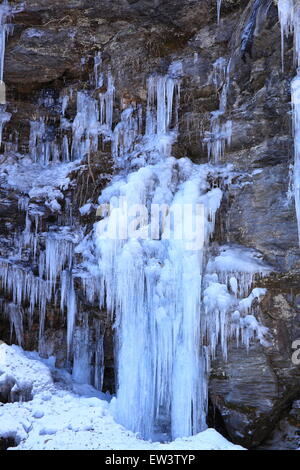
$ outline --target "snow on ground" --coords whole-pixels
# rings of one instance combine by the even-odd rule
[[[0,399],[9,391],[12,397],[22,397],[22,392],[30,390],[31,395],[28,401],[0,404],[0,438],[13,438],[18,445],[15,449],[24,450],[173,450],[242,450],[240,446],[233,445],[212,428],[195,436],[176,440],[168,444],[154,443],[141,440],[135,435],[115,422],[110,410],[110,403],[106,400],[104,395],[88,386],[82,386],[72,383],[67,372],[59,372],[53,366],[53,360],[44,361],[38,358],[37,353],[26,353],[20,348],[16,346],[8,346],[2,342],[0,346]]]

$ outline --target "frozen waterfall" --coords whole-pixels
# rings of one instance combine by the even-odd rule
[[[222,201],[222,190],[217,187],[212,189],[208,183],[210,173],[226,180],[231,177],[228,168],[194,164],[188,159],[175,159],[170,156],[173,141],[177,136],[181,67],[178,63],[171,66],[167,76],[153,75],[148,80],[147,122],[145,135],[138,136],[138,114],[132,107],[123,112],[120,126],[114,131],[119,143],[122,131],[123,160],[127,161],[126,172],[117,176],[99,198],[99,202],[109,213],[95,226],[95,242],[97,249],[100,290],[100,306],[107,308],[115,316],[117,376],[117,397],[113,407],[116,419],[126,427],[148,439],[158,436],[165,439],[191,435],[205,429],[207,409],[207,377],[210,357],[214,356],[216,345],[221,337],[224,357],[227,356],[227,344],[229,337],[249,331],[249,335],[243,338],[243,343],[248,345],[248,338],[259,337],[264,338],[265,331],[260,330],[255,318],[249,315],[248,324],[245,318],[254,300],[265,294],[264,290],[248,295],[252,282],[243,290],[240,285],[243,278],[237,268],[235,281],[238,291],[233,295],[221,274],[204,275],[210,238],[214,231],[216,213]],[[263,273],[259,266],[249,261],[250,271]],[[234,252],[229,258],[232,266],[239,255]],[[211,152],[219,154],[219,146],[213,146]],[[131,165],[139,168],[133,172]],[[116,155],[119,162],[120,149]]]

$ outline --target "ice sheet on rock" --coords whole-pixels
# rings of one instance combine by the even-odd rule
[[[28,269],[23,268],[21,265],[14,264],[8,260],[0,259],[0,280],[2,288],[11,296],[13,304],[14,304],[20,308],[26,303],[28,304],[28,321],[30,326],[32,323],[32,318],[35,308],[38,308],[40,321],[40,339],[43,335],[46,307],[47,302],[49,302],[51,298],[51,290],[49,284],[42,279],[36,276]],[[21,315],[23,310],[19,310]]]
[[[205,327],[209,340],[210,355],[215,358],[216,347],[220,341],[223,356],[226,361],[229,340],[234,337],[237,343],[242,343],[248,350],[251,339],[257,338],[263,346],[268,346],[269,331],[254,316],[254,303],[258,304],[266,293],[266,289],[258,288],[252,289],[255,274],[262,277],[270,273],[271,269],[262,259],[259,253],[254,250],[238,247],[230,247],[226,246],[220,248],[220,254],[208,261],[204,284],[204,296],[203,300],[205,316]]]
[[[221,57],[213,64],[213,70],[211,78],[218,91],[221,90],[220,95],[219,109],[211,113],[210,124],[210,131],[205,133],[204,142],[207,147],[209,160],[217,164],[221,162],[225,153],[226,146],[230,146],[232,134],[232,121],[224,119],[227,107],[227,97],[230,84],[230,74],[231,60],[227,61],[225,58]]]
[[[150,229],[148,220],[142,221],[134,237],[123,236],[113,239],[109,238],[119,221],[120,209],[118,205],[123,197],[130,208],[135,205],[168,204],[171,211],[188,203],[195,209],[197,204],[204,208],[203,217],[204,245],[208,241],[214,229],[215,214],[222,200],[222,191],[217,188],[210,190],[207,180],[210,172],[216,170],[207,165],[200,166],[194,165],[187,159],[167,158],[163,152],[161,162],[146,166],[122,178],[116,177],[112,184],[103,192],[99,200],[101,204],[116,202],[109,215],[96,225],[95,238],[99,260],[99,286],[100,306],[116,313],[118,380],[118,390],[115,412],[116,419],[130,429],[150,439],[158,428],[169,428],[173,438],[190,435],[205,428],[207,398],[205,358],[201,352],[201,337],[199,316],[201,293],[201,275],[203,267],[203,249],[194,251],[186,247],[186,240],[174,239],[174,233],[183,230],[182,220],[178,219],[175,224],[170,226],[171,240],[167,239],[169,234],[160,224],[153,240],[148,240],[146,234]],[[147,118],[152,132],[159,132],[155,138],[164,137],[170,123],[171,108],[166,97],[167,79],[150,82],[150,91],[158,100],[162,99],[164,104],[156,103],[155,117]],[[174,95],[174,83],[171,84],[170,100]],[[195,232],[188,242],[194,243]],[[153,96],[148,103],[150,109],[153,101]],[[126,230],[121,221],[120,231]]]

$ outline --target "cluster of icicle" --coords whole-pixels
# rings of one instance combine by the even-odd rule
[[[236,258],[232,255],[231,284],[236,283],[235,291],[230,290],[230,283],[223,280],[227,268],[205,273],[208,245],[214,230],[216,213],[220,206],[223,195],[220,188],[211,188],[208,176],[230,179],[228,167],[214,167],[210,165],[195,165],[188,158],[176,159],[171,156],[172,144],[177,137],[181,66],[178,62],[171,65],[167,76],[154,75],[149,78],[145,135],[139,134],[141,116],[139,108],[131,107],[123,111],[120,124],[115,127],[114,155],[118,162],[123,161],[123,170],[102,193],[99,204],[111,205],[109,213],[95,226],[94,235],[98,265],[93,264],[93,250],[91,241],[88,236],[77,249],[86,258],[86,266],[95,282],[90,279],[86,284],[86,295],[92,300],[99,299],[101,308],[107,308],[115,317],[116,336],[117,396],[114,406],[115,416],[120,423],[148,439],[164,433],[173,438],[194,434],[206,428],[207,400],[207,379],[209,359],[214,356],[217,343],[221,340],[224,357],[227,357],[227,344],[230,337],[241,338],[246,347],[254,336],[263,341],[266,332],[250,313],[253,304],[265,294],[264,289],[251,291],[252,279],[255,272],[265,271],[253,262],[246,275],[241,267],[234,269]],[[196,210],[197,205],[203,206],[203,245],[197,251],[187,248],[185,239],[176,239],[175,232],[184,233],[184,219],[177,219],[175,225],[168,226],[166,235],[164,225],[159,225],[155,237],[149,237],[151,230],[148,217],[141,216],[134,235],[129,236],[124,225],[127,221],[124,200],[127,207],[167,205],[171,214],[175,207],[189,205]],[[114,238],[110,236],[117,227],[121,236]],[[249,277],[247,287],[241,288],[245,275]]]
[[[0,259],[0,277],[2,289],[11,296],[16,312],[18,309],[19,315],[23,315],[23,310],[22,306],[29,305],[25,312],[28,312],[27,321],[28,327],[31,328],[35,310],[38,309],[40,321],[40,341],[42,341],[44,332],[46,308],[48,302],[57,296],[57,281],[61,278],[61,308],[63,313],[66,305],[70,311],[70,290],[71,286],[67,283],[68,276],[67,275],[71,270],[73,255],[73,245],[71,236],[69,235],[70,241],[63,238],[56,232],[50,232],[40,235],[35,232],[31,232],[31,222],[27,215],[27,220],[25,229],[19,237],[16,237],[15,242],[19,257],[22,258],[24,250],[29,250],[33,255],[33,260],[38,267],[38,276],[34,275],[30,269],[26,269],[21,263],[19,265],[13,261]],[[24,343],[20,328],[16,325],[23,324],[24,320],[15,322],[14,318],[10,317],[20,344]],[[41,251],[37,254],[38,241],[41,236],[44,238],[45,250]],[[70,349],[71,341],[68,341],[68,345]]]
[[[39,312],[39,352],[44,355],[47,350],[45,338],[45,325],[47,305],[57,305],[63,316],[66,311],[68,360],[73,363],[73,374],[76,380],[86,383],[91,383],[101,390],[103,378],[103,332],[100,327],[100,319],[88,320],[87,313],[78,310],[75,288],[74,257],[74,249],[80,236],[80,229],[70,229],[73,217],[67,217],[61,221],[62,227],[54,226],[48,233],[40,233],[39,228],[39,221],[44,212],[27,197],[21,196],[19,202],[19,210],[26,213],[26,225],[23,233],[15,235],[15,252],[9,260],[0,259],[0,287],[12,300],[3,304],[3,310],[7,315],[11,324],[11,333],[15,335],[20,346],[24,344],[25,324],[30,331],[34,317]],[[64,116],[72,94],[63,96],[61,100],[61,120],[60,131],[63,136],[61,147],[53,134],[53,130],[43,117],[31,122],[29,145],[29,153],[34,164],[43,166],[48,172],[45,180],[52,192],[51,184],[55,185],[50,168],[76,160],[82,160],[85,156],[98,149],[100,138],[112,140],[112,120],[114,93],[114,87],[111,75],[104,75],[101,69],[101,54],[96,54],[93,82],[99,97],[93,98],[89,92],[77,91],[77,113],[72,123]],[[40,107],[48,107],[54,105],[54,100],[47,96],[38,102]],[[91,291],[94,279],[86,289],[88,299],[92,298]],[[88,280],[83,277],[79,280],[85,287]],[[3,6],[5,12],[10,10],[6,1]],[[33,263],[35,271],[28,267],[29,263]],[[61,208],[54,199],[51,209],[54,203]],[[91,327],[93,323],[94,334]],[[68,207],[67,197],[65,202]]]
[[[114,225],[119,213],[118,203],[106,218],[99,222],[95,229],[95,240],[99,260],[100,306],[116,314],[118,385],[115,413],[119,422],[148,439],[160,430],[170,431],[173,438],[190,435],[204,428],[207,402],[206,369],[206,360],[202,352],[201,339],[203,335],[200,318],[201,304],[201,292],[204,250],[188,251],[185,247],[185,240],[173,240],[172,233],[166,238],[161,226],[154,240],[145,235],[149,231],[149,221],[141,221],[135,236],[122,239],[111,239],[107,237]],[[139,112],[134,119],[134,110],[124,110],[120,126],[116,128],[119,158],[121,149],[125,149],[128,170],[123,177],[118,176],[102,194],[99,202],[103,204],[124,199],[129,207],[139,205],[166,204],[171,212],[174,205],[201,204],[205,206],[205,237],[206,243],[213,232],[215,215],[223,196],[220,188],[210,189],[206,179],[211,169],[208,165],[197,166],[187,159],[177,160],[170,156],[171,145],[176,137],[181,68],[179,63],[171,65],[167,76],[152,75],[148,82],[148,100],[145,135],[138,138],[136,147],[131,139],[133,130],[138,128]],[[129,171],[132,164],[141,168],[136,171]]]
[[[282,64],[284,68],[284,40],[289,34],[294,33],[294,52],[295,64],[297,68],[297,74],[293,80],[291,88],[293,112],[294,134],[294,149],[295,153],[294,168],[294,191],[298,226],[299,242],[300,240],[300,2],[297,0],[278,0],[278,10],[281,27],[282,47]]]
[[[113,80],[109,72],[106,77],[101,70],[102,59],[100,53],[95,56],[94,62],[95,86],[98,97],[94,99],[88,92],[82,91],[77,92],[77,113],[72,123],[65,115],[70,100],[73,96],[73,89],[70,90],[70,95],[63,96],[61,100],[61,123],[60,128],[62,135],[59,141],[52,137],[51,126],[45,121],[45,117],[41,115],[38,119],[30,121],[30,139],[29,143],[30,153],[34,161],[43,165],[47,165],[51,162],[68,162],[80,159],[87,155],[98,150],[100,137],[105,141],[112,140],[112,127],[114,95],[115,90]],[[49,99],[47,98],[45,103],[40,103],[45,106],[49,106]]]
[[[138,106],[132,105],[124,110],[119,123],[112,129],[111,93],[100,94],[100,101],[96,100],[86,93],[78,92],[77,100],[78,104],[77,115],[72,125],[74,155],[78,156],[97,147],[97,137],[103,134],[112,141],[113,156],[121,172],[103,192],[99,200],[102,205],[114,201],[115,209],[95,226],[94,238],[87,237],[75,248],[77,242],[64,227],[61,232],[53,231],[43,234],[33,233],[28,217],[26,227],[17,244],[22,253],[27,247],[36,259],[39,275],[4,260],[0,275],[2,288],[11,294],[12,301],[7,307],[7,313],[20,344],[24,333],[24,304],[29,305],[27,323],[29,329],[36,308],[40,316],[40,345],[43,347],[47,302],[59,302],[62,313],[67,312],[67,340],[69,357],[73,359],[73,375],[77,381],[88,381],[101,388],[103,377],[103,335],[98,324],[96,343],[91,349],[90,325],[87,317],[78,310],[74,281],[80,282],[88,303],[99,302],[99,307],[108,309],[116,318],[116,357],[118,385],[115,413],[118,421],[148,439],[162,432],[174,438],[194,434],[206,427],[208,363],[220,338],[225,358],[228,338],[240,335],[247,346],[252,337],[262,338],[264,333],[250,313],[254,301],[262,296],[264,292],[253,291],[247,298],[246,288],[239,297],[232,289],[233,281],[226,285],[220,272],[205,273],[207,248],[214,229],[216,213],[221,204],[222,192],[220,188],[210,189],[209,176],[223,179],[230,178],[228,167],[220,168],[209,165],[195,165],[188,158],[178,159],[171,157],[171,149],[178,133],[178,114],[182,68],[180,62],[171,65],[167,75],[149,76],[145,134],[142,134],[142,109]],[[163,225],[159,225],[156,237],[149,239],[143,235],[150,229],[142,220],[133,238],[108,239],[106,235],[114,225],[119,211],[118,202],[125,199],[129,207],[139,204],[149,207],[153,204],[163,204],[170,207],[189,205],[195,208],[199,203],[204,209],[204,246],[197,251],[187,249],[184,241],[172,237],[172,232],[184,231],[179,219],[175,228],[171,223],[169,237],[165,236]],[[37,146],[44,143],[46,128],[42,127],[37,138],[31,135],[32,158],[44,165],[49,165],[49,151]],[[74,252],[83,255],[82,272],[74,271]],[[102,82],[97,56],[95,62],[95,81],[99,87]],[[45,251],[38,252],[39,237],[44,237]],[[95,366],[91,372],[92,354],[96,357]],[[21,201],[22,210],[27,210],[27,201]],[[63,99],[63,114],[67,106],[67,99]],[[223,293],[228,298],[225,306]]]
[[[11,333],[16,335],[18,344],[22,345],[24,341],[24,334],[32,328],[34,317],[38,311],[39,319],[39,349],[42,354],[46,354],[45,343],[45,325],[47,304],[56,305],[60,308],[62,316],[67,311],[67,345],[68,357],[73,363],[73,373],[74,379],[81,383],[91,383],[101,390],[103,378],[103,334],[101,330],[99,321],[94,320],[95,336],[91,336],[87,313],[83,312],[77,312],[77,303],[74,285],[73,263],[74,259],[74,247],[78,239],[65,227],[55,229],[46,233],[32,233],[28,222],[24,231],[15,241],[20,258],[27,249],[34,255],[34,263],[38,268],[38,275],[34,274],[31,269],[13,260],[0,259],[0,281],[1,289],[12,299],[1,306],[8,317],[11,325]],[[39,251],[38,246],[42,237],[45,247],[44,251]],[[76,316],[80,326],[75,326]],[[95,361],[94,367],[92,364],[93,356]]]
[[[204,279],[203,303],[205,314],[205,327],[209,341],[210,357],[215,358],[217,345],[220,344],[223,357],[227,361],[228,349],[228,340],[234,338],[237,344],[242,343],[248,350],[252,339],[257,338],[264,347],[269,345],[267,328],[259,323],[254,313],[259,313],[259,303],[266,293],[266,289],[258,288],[251,290],[255,276],[263,277],[269,273],[270,269],[258,256],[255,251],[236,246],[225,246],[220,248],[219,256],[209,258]]]

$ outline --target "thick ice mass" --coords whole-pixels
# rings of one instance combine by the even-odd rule
[[[209,175],[228,178],[228,169],[204,165],[195,165],[188,159],[175,159],[170,156],[172,145],[177,133],[181,67],[177,64],[171,67],[167,76],[150,76],[148,83],[147,123],[145,135],[139,135],[138,115],[132,107],[123,111],[120,124],[115,129],[117,149],[123,148],[115,153],[117,161],[121,155],[127,162],[127,173],[117,176],[99,198],[99,203],[111,206],[110,213],[96,225],[94,237],[97,249],[100,306],[105,307],[116,317],[118,381],[117,397],[114,407],[114,414],[117,420],[130,429],[148,439],[163,433],[168,437],[176,438],[197,433],[206,428],[207,398],[207,379],[209,358],[214,355],[216,345],[221,338],[225,359],[231,325],[230,316],[238,301],[227,291],[227,287],[215,282],[215,289],[204,275],[208,245],[214,230],[215,216],[222,200],[222,190],[218,188],[211,189],[208,183]],[[190,225],[196,214],[197,207],[201,207],[201,225],[186,239],[184,218],[179,216],[167,226],[157,223],[154,230],[151,224],[156,217],[149,218],[148,209],[156,205],[167,205],[171,214],[189,204],[191,208]],[[145,213],[141,215],[136,229],[132,234],[128,233],[126,212],[129,208],[145,206]],[[204,347],[203,342],[208,333],[210,348]],[[216,286],[225,293],[216,298]],[[134,171],[129,168],[133,163],[141,168]],[[223,305],[212,305],[214,297]],[[246,323],[240,327],[244,334],[247,329]],[[221,102],[222,110],[226,107],[224,97]],[[202,288],[207,284],[202,303]],[[251,274],[256,270],[253,262]],[[252,326],[254,338],[256,329]],[[214,146],[213,152],[219,154]],[[84,243],[82,251],[87,250]],[[201,240],[196,238],[201,233]]]

